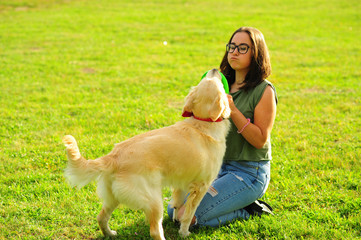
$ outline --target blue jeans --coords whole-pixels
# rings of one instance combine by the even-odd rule
[[[195,214],[197,221],[197,225],[202,226],[219,227],[217,226],[223,225],[235,219],[240,218],[247,220],[250,216],[249,214],[244,208],[263,196],[268,186],[270,179],[270,161],[261,161],[257,162],[253,161],[231,161],[223,164],[217,178],[214,181],[198,207]],[[168,214],[171,219],[173,218],[173,209],[168,204]]]

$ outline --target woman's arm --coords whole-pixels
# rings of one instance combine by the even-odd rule
[[[270,135],[274,122],[276,114],[276,109],[275,94],[271,86],[267,86],[260,100],[255,109],[254,116],[254,124],[250,123],[247,127],[245,127],[241,134],[250,144],[259,149],[263,147]],[[247,120],[243,114],[237,109],[234,103],[231,95],[228,95],[228,98],[231,110],[231,117],[234,123],[240,131],[247,123]]]

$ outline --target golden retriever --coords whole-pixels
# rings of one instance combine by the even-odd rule
[[[111,214],[119,204],[123,204],[133,209],[143,209],[150,226],[150,234],[153,239],[165,239],[162,226],[163,212],[162,189],[165,185],[173,188],[172,199],[172,205],[175,210],[174,216],[177,216],[177,209],[184,204],[185,195],[189,192],[184,214],[179,220],[181,224],[179,232],[181,236],[185,237],[189,235],[189,226],[199,204],[212,182],[216,177],[220,169],[226,146],[225,139],[229,129],[229,123],[228,119],[230,112],[228,101],[221,81],[221,77],[217,70],[213,68],[199,84],[190,91],[186,98],[183,110],[190,117],[173,125],[138,135],[115,145],[114,149],[107,155],[94,160],[87,160],[81,156],[75,139],[70,135],[64,136],[63,141],[67,149],[68,163],[65,174],[72,185],[81,187],[96,179],[98,180],[97,192],[103,201],[102,209],[97,218],[101,230],[105,236],[115,236],[116,232],[111,230],[108,225]]]

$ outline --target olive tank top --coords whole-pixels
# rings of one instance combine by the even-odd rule
[[[257,161],[270,160],[272,159],[271,150],[271,139],[269,138],[261,149],[256,148],[246,141],[242,134],[237,133],[237,128],[230,118],[231,127],[226,140],[226,146],[227,144],[226,152],[224,157],[224,161]],[[265,80],[254,88],[247,91],[242,90],[242,89],[234,93],[229,93],[233,98],[235,105],[246,118],[250,118],[252,124],[254,121],[254,112],[257,105],[262,97],[265,90],[268,85],[272,87],[275,93],[275,98],[276,104],[278,100],[276,93],[275,88],[269,81]]]

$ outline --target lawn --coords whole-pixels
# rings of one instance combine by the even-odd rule
[[[361,239],[361,143],[361,1],[307,0],[212,1],[160,0],[154,1],[136,0],[0,0],[0,239],[94,239],[103,238],[95,219],[102,206],[95,192],[96,186],[94,182],[80,190],[71,188],[64,179],[63,172],[67,160],[61,139],[64,134],[71,134],[76,137],[83,155],[92,159],[108,153],[114,144],[146,131],[170,125],[182,119],[181,114],[184,98],[206,70],[218,67],[225,50],[225,45],[232,33],[240,26],[254,26],[263,32],[270,50],[273,72],[269,79],[276,87],[279,100],[276,122],[272,134],[273,152],[271,185],[263,199],[274,207],[275,215],[243,221],[239,220],[219,228],[203,228],[194,230],[188,239]],[[119,233],[118,239],[149,239],[149,228],[142,212],[121,207],[113,213],[110,226]],[[177,228],[165,213],[164,224],[166,239],[179,239]],[[169,189],[164,189],[165,208],[170,195]]]

